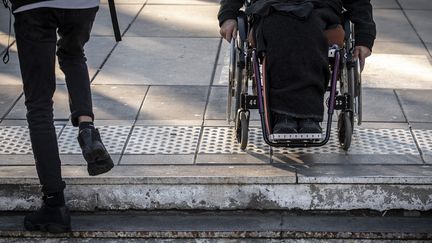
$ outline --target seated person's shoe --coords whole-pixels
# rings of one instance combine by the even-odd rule
[[[299,125],[299,133],[322,133],[322,129],[319,124],[319,122],[315,121],[312,119],[302,119],[298,121]]]
[[[110,156],[102,142],[100,135],[98,130],[93,128],[86,128],[81,130],[80,130],[79,134],[77,138],[79,143],[82,150],[83,155],[89,166],[87,167],[89,175],[94,176],[105,173],[111,170],[115,166]]]
[[[298,124],[296,120],[293,118],[287,115],[276,113],[274,113],[274,122],[273,133],[276,134],[282,134],[297,133]]]
[[[38,210],[25,216],[24,221],[24,226],[26,230],[33,231],[42,231],[52,233],[63,233],[71,231],[71,224],[70,213],[68,209],[65,205],[59,206],[49,206],[44,202],[42,207]]]

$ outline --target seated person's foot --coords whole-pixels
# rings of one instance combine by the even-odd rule
[[[322,133],[322,129],[319,124],[320,123],[312,119],[300,119],[298,123],[299,125],[299,133]]]
[[[298,124],[296,119],[287,115],[276,113],[274,113],[274,122],[273,133],[276,134],[282,134],[297,133],[298,125]]]
[[[86,127],[84,128],[80,128],[79,134],[77,138],[79,143],[82,150],[83,155],[88,164],[88,171],[89,175],[93,176],[105,173],[112,169],[115,166],[111,158],[102,141],[98,130],[93,127]]]

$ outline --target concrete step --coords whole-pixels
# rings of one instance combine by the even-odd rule
[[[407,217],[407,212],[384,216],[362,212],[358,213],[316,212],[312,213],[280,211],[240,211],[222,212],[170,211],[128,212],[92,213],[88,214],[76,213],[72,215],[72,233],[55,235],[38,232],[25,232],[22,225],[23,214],[0,214],[0,242],[51,242],[55,241],[72,242],[140,242],[147,240],[151,242],[171,242],[175,240],[182,240],[179,242],[214,242],[218,241],[229,242],[238,242],[242,240],[246,242],[277,242],[284,239],[299,240],[295,242],[329,242],[329,240],[344,242],[357,242],[361,241],[374,242],[397,242],[401,240],[411,240],[417,242],[432,240],[432,218],[430,214],[412,214]]]
[[[432,209],[432,167],[424,165],[308,165],[292,165],[276,163],[268,165],[201,165],[167,166],[119,166],[105,175],[97,177],[88,177],[85,166],[63,166],[63,174],[67,183],[66,196],[68,206],[74,211],[120,210],[240,210],[248,209],[281,210],[299,209],[304,210],[342,210],[365,209],[381,211],[396,209],[426,211]],[[5,166],[0,169],[0,211],[19,211],[34,210],[40,206],[40,189],[34,166]]]

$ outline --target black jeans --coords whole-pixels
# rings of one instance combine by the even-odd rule
[[[89,39],[95,16],[98,8],[74,10],[70,9],[40,8],[15,14],[15,21],[14,25],[25,98],[25,104],[27,108],[27,118],[36,166],[42,189],[45,194],[53,193],[62,191],[65,186],[61,176],[61,164],[58,149],[57,138],[53,120],[53,95],[56,88],[55,63],[56,47],[60,66],[65,75],[69,96],[70,109],[72,114],[71,119],[74,126],[78,126],[78,117],[83,115],[93,117],[92,105],[89,76],[83,47]],[[57,33],[60,39],[57,40]]]

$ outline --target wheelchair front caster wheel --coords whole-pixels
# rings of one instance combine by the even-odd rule
[[[238,143],[240,143],[240,148],[243,150],[245,150],[247,146],[248,141],[249,121],[246,112],[242,111],[240,112],[239,113],[239,125],[237,128],[236,134]]]
[[[352,120],[352,116],[350,112],[342,112],[339,114],[338,123],[338,136],[339,142],[341,147],[346,151],[350,148],[353,131]]]

